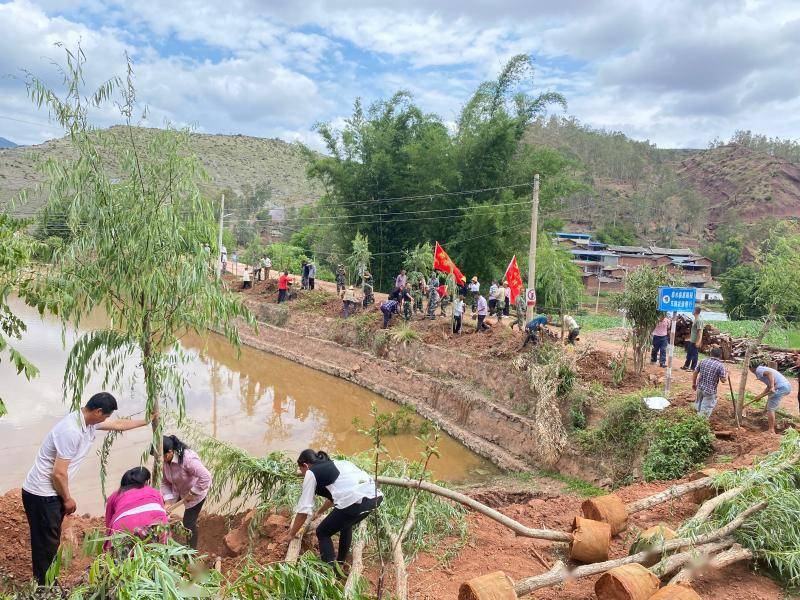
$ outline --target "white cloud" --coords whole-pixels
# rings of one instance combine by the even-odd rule
[[[145,0],[16,0],[0,6],[0,73],[11,73],[22,67],[48,74],[48,83],[57,81],[46,61],[64,56],[51,43],[62,40],[72,47],[79,39],[87,53],[91,80],[122,71],[124,49],[135,57],[139,96],[150,108],[154,125],[166,118],[178,124],[195,123],[201,131],[273,136],[321,145],[313,126],[316,121],[342,119],[358,95],[368,102],[402,88],[412,91],[422,107],[452,122],[476,85],[496,73],[510,56],[521,52],[534,54],[537,66],[534,91],[555,89],[567,95],[570,113],[592,125],[617,129],[667,145],[695,145],[715,136],[728,137],[736,128],[753,127],[772,135],[800,137],[800,82],[795,61],[800,52],[800,5],[792,0],[676,0],[661,4],[640,0],[557,0],[486,2],[479,0],[412,1],[400,4],[386,0],[310,0],[300,3],[254,0],[149,2]],[[1,116],[40,122],[46,118],[29,107],[19,80],[0,79]],[[54,129],[0,119],[0,134],[20,142],[40,141]],[[103,114],[100,125],[112,118]]]

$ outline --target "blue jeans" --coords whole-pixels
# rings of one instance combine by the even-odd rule
[[[686,360],[682,368],[690,368],[693,370],[697,367],[698,361],[698,350],[696,344],[692,342],[686,342]]]
[[[666,366],[666,354],[668,343],[668,336],[653,335],[652,340],[651,362],[655,363],[658,356],[660,366]]]

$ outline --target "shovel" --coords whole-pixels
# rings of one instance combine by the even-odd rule
[[[737,429],[741,427],[738,414],[736,408],[736,404],[730,376],[728,376],[728,380],[730,393],[733,406],[733,410],[737,427]]]

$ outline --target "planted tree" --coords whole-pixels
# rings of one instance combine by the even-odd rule
[[[536,253],[537,264],[536,279],[536,289],[537,301],[545,312],[557,312],[562,318],[565,313],[579,305],[584,290],[580,268],[571,261],[571,255],[561,247],[553,243],[547,235],[539,238]]]
[[[650,335],[658,320],[658,287],[673,285],[676,280],[664,267],[653,268],[647,267],[640,267],[628,273],[624,280],[624,290],[612,296],[612,304],[617,308],[624,310],[632,326],[632,337],[633,362],[635,373],[640,374],[644,367],[645,353],[650,341]]]
[[[353,272],[358,274],[359,278],[363,278],[364,273],[369,270],[372,255],[369,248],[369,238],[358,231],[352,241],[352,250],[348,262]]]
[[[188,331],[203,333],[211,327],[224,334],[230,342],[238,346],[237,317],[255,322],[238,298],[215,282],[213,257],[217,256],[214,214],[210,203],[201,195],[197,185],[204,175],[195,156],[187,150],[188,131],[160,130],[143,146],[132,125],[136,103],[131,62],[125,81],[113,77],[92,94],[85,94],[83,80],[84,55],[79,47],[76,53],[67,51],[67,61],[63,71],[67,94],[62,99],[39,78],[29,74],[27,82],[30,96],[37,106],[45,106],[66,131],[74,160],[48,159],[43,165],[50,192],[49,202],[66,207],[66,221],[71,235],[54,262],[54,269],[28,290],[28,299],[77,325],[94,310],[102,309],[108,317],[108,327],[87,332],[76,341],[68,357],[64,379],[64,394],[76,409],[91,373],[98,370],[105,374],[105,383],[119,383],[127,357],[135,356],[145,384],[147,416],[157,413],[164,398],[173,400],[181,417],[184,411],[184,381],[179,369],[183,356],[178,341]],[[117,96],[126,125],[115,130],[95,130],[89,125],[88,110],[100,107]],[[161,424],[155,419],[153,426],[155,457],[154,480],[161,478]]]

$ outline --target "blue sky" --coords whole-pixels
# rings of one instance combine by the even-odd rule
[[[668,0],[664,2],[589,0],[382,2],[360,0],[283,2],[249,0],[193,1],[14,0],[0,3],[0,77],[0,135],[20,143],[37,143],[62,133],[28,102],[19,69],[27,69],[57,84],[51,61],[64,56],[53,44],[60,40],[73,47],[79,40],[87,54],[90,83],[124,72],[124,51],[134,58],[138,97],[150,110],[147,125],[158,126],[167,121],[209,133],[236,133],[301,141],[320,148],[313,124],[324,120],[339,124],[349,113],[356,96],[368,102],[408,88],[422,107],[452,122],[478,82],[494,76],[512,54],[529,53],[538,67],[529,91],[556,90],[568,97],[567,113],[592,126],[622,131],[638,139],[648,139],[664,147],[699,147],[715,137],[728,138],[737,129],[750,129],[773,136],[800,138],[800,2],[789,0]],[[94,116],[98,126],[120,121],[111,109]]]

